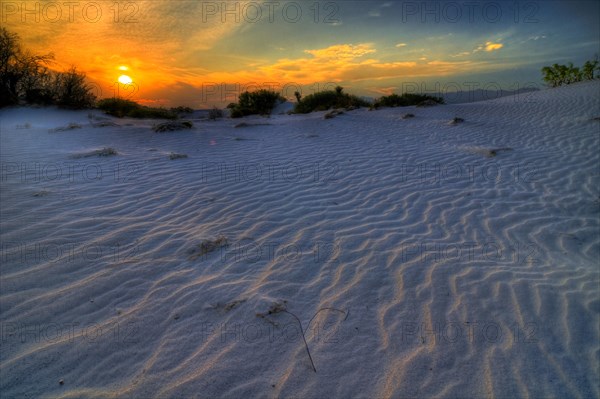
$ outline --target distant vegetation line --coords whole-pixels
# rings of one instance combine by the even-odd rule
[[[54,55],[50,53],[45,55],[34,55],[29,51],[22,48],[19,36],[3,27],[0,30],[0,107],[28,104],[51,105],[72,109],[97,108],[108,114],[118,117],[176,119],[179,115],[193,112],[190,107],[162,108],[146,107],[133,101],[120,98],[109,98],[98,100],[92,91],[92,87],[86,83],[86,75],[73,66],[65,72],[55,72],[48,67],[54,62]],[[375,100],[372,104],[355,95],[343,92],[343,87],[339,86],[332,90],[321,91],[302,97],[299,92],[295,92],[296,104],[292,112],[301,114],[338,108],[351,109],[368,106],[372,110],[385,107],[444,104],[444,98],[427,95],[407,93],[383,96]],[[250,91],[239,94],[238,102],[229,104],[230,117],[235,118],[251,115],[269,115],[277,105],[286,100],[278,92],[266,90]],[[580,68],[574,67],[572,63],[565,65],[556,64],[542,68],[543,80],[551,87],[555,87],[581,81],[599,78],[599,63],[597,58],[587,62]],[[215,107],[207,114],[211,120],[223,117],[223,111]]]

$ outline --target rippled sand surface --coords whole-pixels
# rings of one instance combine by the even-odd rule
[[[246,119],[247,126],[235,127],[239,120],[195,121],[193,130],[154,134],[151,121],[111,120],[119,126],[91,127],[87,112],[29,109],[0,110],[1,201],[0,388],[3,397],[304,397],[599,397],[600,359],[600,233],[600,81],[482,102],[434,107],[351,111],[328,120],[321,113]],[[77,122],[82,128],[56,129]],[[95,151],[114,148],[116,156]],[[449,125],[455,116],[465,121]],[[401,119],[409,111],[415,118]]]

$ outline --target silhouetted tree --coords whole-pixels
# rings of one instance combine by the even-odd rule
[[[33,55],[28,52],[23,50],[20,44],[18,35],[9,31],[5,28],[0,28],[0,106],[4,106],[18,104],[21,98],[26,99],[28,91],[30,97],[33,93],[32,90],[36,89],[40,90],[45,89],[49,89],[51,79],[46,65],[54,58],[53,54],[41,55]]]
[[[2,27],[0,31],[0,107],[19,104],[20,101],[47,105],[54,104],[69,108],[87,108],[93,106],[96,97],[91,93],[91,89],[85,82],[85,75],[76,71],[75,66],[66,72],[58,72],[52,71],[47,67],[55,57],[52,53],[44,55],[34,55],[21,47],[19,36]]]
[[[74,109],[89,108],[93,107],[96,98],[91,92],[92,88],[85,83],[85,74],[77,72],[76,67],[72,66],[67,72],[59,73],[56,80],[56,104],[61,107]]]

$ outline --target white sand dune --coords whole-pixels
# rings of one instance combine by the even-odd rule
[[[151,131],[152,121],[112,120],[120,126],[91,127],[88,113],[38,109],[7,109],[0,111],[1,201],[1,309],[0,390],[3,397],[303,397],[600,397],[600,276],[600,151],[600,82],[596,81],[483,102],[433,107],[351,111],[326,121],[321,114],[272,116],[267,124],[234,129],[239,120],[197,121],[191,130],[157,134]],[[224,235],[228,245],[203,254],[201,244]],[[313,371],[296,319],[281,306],[300,318],[317,372]],[[86,156],[104,148],[115,149],[117,156]],[[81,124],[79,130],[51,131],[71,123]],[[185,154],[189,158],[170,160],[170,153]],[[246,123],[264,123],[265,119],[249,117]],[[402,120],[405,112],[415,113],[415,118]],[[449,126],[455,116],[465,122]],[[489,150],[511,148],[491,155]]]

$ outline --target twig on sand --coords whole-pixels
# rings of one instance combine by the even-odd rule
[[[331,310],[339,312],[346,315],[344,321],[348,318],[349,312],[345,312],[337,308],[327,307],[319,309],[308,322],[306,329],[303,329],[302,324],[299,318],[293,313],[287,310],[286,305],[288,301],[283,301],[283,303],[276,303],[272,305],[267,314],[273,314],[283,312],[287,313],[293,316],[297,321],[300,327],[300,331],[302,335],[306,350],[313,369],[316,374],[317,371],[314,362],[310,353],[308,345],[305,337],[305,333],[308,329],[311,323],[318,314],[322,311],[327,310]],[[275,325],[273,321],[267,318],[265,314],[257,313],[256,316],[259,317],[264,318],[270,322]]]
[[[315,373],[317,372],[316,368],[309,350],[308,346],[302,326],[301,322],[297,316],[291,312],[288,311],[284,309],[283,311],[291,315],[297,320],[300,327],[300,331],[301,331],[307,353],[309,357],[311,364]]]

